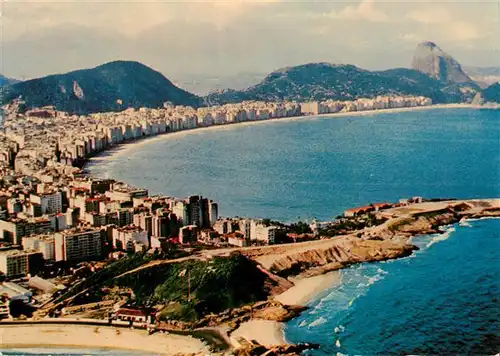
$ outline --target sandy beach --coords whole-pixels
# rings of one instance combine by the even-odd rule
[[[70,347],[90,349],[118,349],[136,351],[152,354],[167,355],[197,353],[209,355],[210,351],[204,343],[197,339],[187,336],[156,333],[149,336],[145,330],[132,330],[120,328],[71,325],[41,325],[19,326],[10,325],[8,326],[0,326],[0,343],[2,348],[49,347],[53,348],[60,347]]]
[[[281,345],[286,343],[283,333],[283,324],[275,321],[261,320],[250,320],[250,321],[242,323],[239,328],[234,331],[231,335],[231,340],[234,346],[238,346],[237,339],[241,337],[249,341],[254,340],[260,344],[266,346],[272,346]]]
[[[341,280],[339,271],[333,271],[326,274],[307,278],[297,279],[293,281],[295,285],[283,293],[273,298],[286,305],[305,305],[326,290],[340,284]],[[253,320],[240,324],[240,327],[230,335],[234,346],[238,345],[237,339],[242,337],[249,341],[254,340],[263,345],[268,346],[278,345],[287,343],[283,331],[284,324],[278,322],[265,320]]]
[[[356,117],[369,116],[386,113],[395,113],[439,109],[453,109],[464,108],[475,109],[488,108],[483,106],[468,104],[437,104],[437,105],[414,107],[387,109],[370,110],[353,112],[342,112],[305,116],[286,117],[269,119],[265,120],[240,122],[228,124],[211,126],[173,132],[149,137],[135,141],[132,141],[117,145],[88,160],[90,164],[98,164],[98,162],[108,160],[119,156],[136,149],[141,146],[161,140],[179,138],[186,135],[197,134],[201,134],[208,131],[217,130],[228,130],[236,127],[258,125],[273,122],[284,122],[298,120],[312,120],[320,118],[330,118],[334,119],[348,117]]]
[[[308,278],[297,279],[293,280],[294,286],[283,293],[275,297],[274,299],[286,305],[305,305],[326,290],[340,284],[341,280],[340,271],[333,271],[322,275],[320,275]]]

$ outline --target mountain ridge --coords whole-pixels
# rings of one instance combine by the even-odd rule
[[[0,89],[2,105],[21,96],[27,107],[55,106],[56,109],[78,114],[83,114],[107,111],[118,111],[131,107],[161,107],[165,101],[178,105],[200,106],[203,102],[199,97],[177,87],[160,73],[143,64],[136,61],[117,60],[103,64],[93,68],[77,70],[62,74],[56,74],[12,84]]]
[[[232,103],[245,100],[262,100],[266,101],[295,100],[301,101],[334,99],[339,100],[351,100],[366,97],[370,98],[380,95],[420,95],[429,97],[435,102],[443,103],[470,100],[472,96],[461,90],[461,86],[454,83],[444,83],[417,70],[405,68],[398,68],[381,71],[371,71],[348,64],[335,64],[322,62],[320,63],[309,63],[297,66],[281,68],[270,73],[258,84],[243,90],[228,90],[211,93],[206,96],[206,101],[215,104]]]
[[[4,86],[10,85],[13,84],[20,82],[21,81],[11,78],[7,77],[1,74],[0,75],[0,88]]]
[[[108,111],[120,111],[130,107],[162,107],[165,102],[195,107],[239,102],[249,100],[274,101],[289,101],[353,100],[361,98],[371,98],[381,95],[400,95],[423,96],[430,98],[435,103],[471,102],[476,95],[482,92],[481,87],[465,73],[458,62],[432,42],[423,42],[417,46],[412,63],[413,68],[396,68],[379,71],[372,71],[349,64],[339,64],[324,62],[312,63],[283,67],[269,73],[258,83],[243,89],[220,89],[200,97],[178,87],[159,72],[139,62],[119,60],[106,63],[90,69],[82,69],[62,74],[57,74],[8,85],[0,89],[0,105],[20,97],[25,101],[27,107],[53,106],[59,110],[80,114]],[[487,95],[494,96],[495,88],[488,90]]]

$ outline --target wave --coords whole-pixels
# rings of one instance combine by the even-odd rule
[[[427,243],[426,247],[428,248],[434,244],[438,242],[444,241],[448,239],[452,233],[456,231],[455,227],[451,226],[446,226],[439,229],[444,232],[441,234],[436,235]]]
[[[345,331],[345,327],[342,325],[340,325],[334,328],[334,333],[336,333],[337,334]]]
[[[500,217],[492,216],[490,217],[473,218],[472,218],[465,220],[469,222],[474,222],[484,220],[496,219],[500,219]]]
[[[465,220],[461,220],[459,223],[460,226],[463,227],[472,227],[472,226],[469,221]]]
[[[320,317],[309,324],[309,328],[321,325],[326,323],[327,321],[328,320],[323,317]]]
[[[384,279],[384,275],[388,273],[387,272],[385,273],[379,273],[375,275],[372,277],[368,278],[368,286],[370,286],[379,281],[383,279]]]

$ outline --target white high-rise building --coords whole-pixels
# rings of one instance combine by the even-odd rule
[[[37,194],[39,195],[31,194],[30,197],[30,202],[41,205],[42,214],[48,214],[61,213],[62,209],[62,192],[53,192],[55,193],[43,194]]]
[[[55,259],[55,239],[54,235],[50,234],[51,235],[38,235],[29,237],[25,237],[22,239],[23,249],[26,250],[35,250],[42,253],[45,260],[54,261]]]
[[[73,230],[67,230],[55,234],[55,257],[56,261],[80,261],[90,259],[97,259],[102,257],[102,246],[103,240],[101,234],[101,230],[95,229],[81,230],[75,229]]]

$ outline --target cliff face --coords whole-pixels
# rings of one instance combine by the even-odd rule
[[[391,220],[383,224],[359,233],[355,236],[351,235],[338,239],[327,240],[310,248],[296,250],[277,247],[272,254],[262,255],[258,254],[252,257],[277,275],[284,277],[299,275],[306,277],[324,273],[331,270],[336,270],[355,263],[379,261],[409,256],[417,247],[408,243],[408,239],[412,236],[421,234],[440,233],[438,227],[456,223],[463,217],[468,216],[460,211],[460,206],[453,209],[449,208],[428,212],[418,213]],[[471,206],[467,205],[462,209],[469,210]],[[491,214],[497,213],[496,209]]]
[[[296,275],[300,274],[304,277],[308,277],[329,271],[336,270],[348,265],[363,262],[381,261],[410,255],[417,248],[403,241],[393,240],[395,241],[387,240],[383,241],[377,240],[366,240],[353,238],[348,241],[341,244],[322,249],[314,249],[287,255],[277,259],[271,266],[271,271],[276,274],[283,276]]]
[[[442,82],[452,84],[471,83],[475,83],[462,69],[461,65],[453,58],[432,42],[424,42],[417,46],[413,59],[412,68],[420,71]]]

